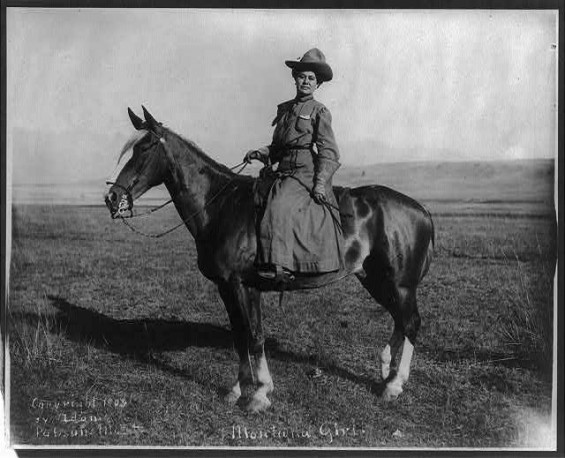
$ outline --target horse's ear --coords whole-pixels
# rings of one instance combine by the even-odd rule
[[[157,126],[160,126],[161,124],[153,118],[153,117],[143,105],[142,106],[142,107],[145,119],[150,128],[151,129],[152,129]]]
[[[142,119],[140,118],[128,107],[128,113],[131,121],[136,130],[140,130],[144,128],[144,123]]]

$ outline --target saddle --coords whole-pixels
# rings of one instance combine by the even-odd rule
[[[312,274],[313,273],[293,273],[290,275],[284,275],[275,279],[267,279],[260,276],[255,272],[251,278],[247,279],[247,283],[262,291],[279,291],[279,292],[319,288],[330,284],[340,280],[355,272],[346,268],[343,268],[337,271]]]

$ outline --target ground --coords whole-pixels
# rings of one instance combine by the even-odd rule
[[[232,343],[227,315],[214,286],[197,271],[194,242],[183,228],[162,239],[145,239],[112,220],[102,206],[55,206],[19,205],[14,207],[9,300],[11,439],[14,444],[85,445],[360,447],[547,447],[555,440],[550,426],[553,295],[556,227],[551,208],[530,203],[472,203],[429,201],[436,228],[436,253],[429,272],[418,293],[422,323],[409,380],[398,400],[389,404],[378,396],[378,353],[391,335],[392,319],[353,278],[313,292],[296,292],[281,309],[276,294],[264,295],[268,358],[275,385],[270,411],[261,415],[248,415],[240,405],[231,406],[222,400],[237,375],[237,358]],[[179,222],[174,210],[164,209],[158,216],[138,221],[144,231],[159,231]]]

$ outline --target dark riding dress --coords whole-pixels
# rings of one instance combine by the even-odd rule
[[[339,153],[331,125],[331,115],[328,109],[310,95],[282,103],[278,106],[277,115],[273,122],[275,128],[271,145],[267,147],[271,163],[278,163],[276,179],[269,192],[265,211],[259,225],[258,264],[278,265],[294,272],[309,273],[333,272],[343,267],[343,237],[338,209],[331,183],[331,175],[339,166]],[[311,198],[315,175],[328,166],[332,171],[325,185],[327,204],[318,204]]]

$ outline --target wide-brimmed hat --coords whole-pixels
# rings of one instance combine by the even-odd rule
[[[316,74],[318,79],[322,81],[330,81],[333,77],[333,73],[331,67],[326,62],[324,54],[317,48],[312,48],[304,54],[300,60],[289,60],[285,61],[285,64],[292,69],[298,71],[312,71]]]

